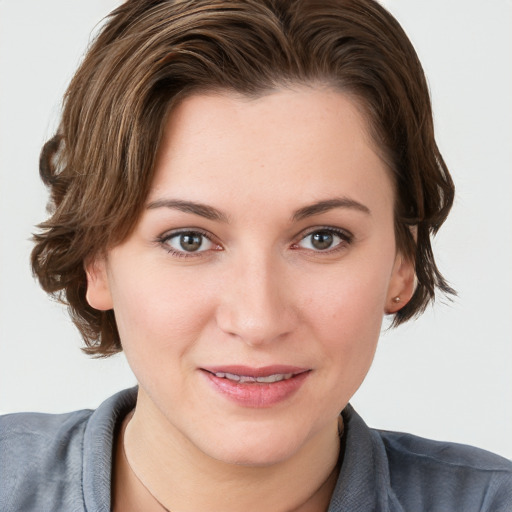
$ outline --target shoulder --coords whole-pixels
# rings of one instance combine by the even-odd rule
[[[83,443],[85,427],[92,411],[84,410],[66,414],[17,413],[0,417],[0,454],[2,461],[0,468],[0,510],[31,510],[32,504],[54,503],[54,493],[60,494],[60,500],[72,500],[72,495],[80,495]]]
[[[478,448],[454,443],[435,441],[404,433],[383,431],[374,431],[381,439],[386,451],[392,488],[401,502],[412,503],[421,510],[469,510],[508,511],[512,510],[512,462],[502,457]]]
[[[342,412],[345,425],[345,432],[342,439],[343,454],[339,477],[328,512],[351,510],[378,510],[392,512],[420,511],[437,512],[512,512],[512,463],[506,459],[477,448],[450,443],[429,440],[408,434],[371,429],[349,404]]]
[[[81,512],[87,510],[98,512],[110,512],[112,459],[117,428],[125,416],[136,405],[137,387],[122,391],[107,399],[95,410],[82,410],[66,414],[51,414],[31,413],[13,414],[0,417],[0,508],[2,512],[26,511]]]

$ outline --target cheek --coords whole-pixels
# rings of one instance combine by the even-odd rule
[[[164,356],[170,352],[176,354],[175,361],[193,345],[207,321],[210,304],[201,298],[201,291],[195,280],[190,278],[154,269],[148,266],[143,273],[124,272],[118,271],[112,280],[111,285],[116,320],[124,351],[135,373],[140,369],[150,367],[155,369],[161,366],[169,367],[169,358]]]
[[[339,271],[326,282],[323,291],[317,285],[309,296],[303,308],[307,315],[307,322],[314,330],[316,338],[322,342],[326,354],[334,365],[338,365],[340,370],[339,377],[344,383],[357,388],[369,369],[379,337],[382,323],[388,283],[386,270],[366,266],[364,271]]]
[[[318,317],[322,317],[325,325],[339,324],[347,328],[364,329],[368,322],[380,324],[383,316],[389,282],[391,264],[383,265],[377,259],[373,263],[360,261],[355,265],[347,264],[341,264],[328,273],[304,274],[304,278],[295,279],[298,287],[308,291],[308,295],[305,299],[305,310],[309,309]]]

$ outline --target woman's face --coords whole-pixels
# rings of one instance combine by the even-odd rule
[[[274,92],[255,100],[227,94],[195,95],[183,101],[171,114],[157,159],[156,173],[144,212],[130,237],[89,268],[88,301],[99,310],[113,308],[125,354],[140,384],[139,407],[177,438],[186,439],[190,446],[214,458],[229,462],[264,465],[287,459],[320,437],[333,434],[338,416],[365,377],[374,355],[384,313],[398,309],[391,299],[400,294],[406,301],[411,291],[412,269],[396,252],[393,224],[394,192],[389,172],[372,147],[362,115],[346,95],[328,89],[301,87]]]

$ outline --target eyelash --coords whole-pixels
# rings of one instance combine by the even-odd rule
[[[174,257],[181,258],[189,258],[198,257],[207,251],[194,251],[190,252],[177,250],[168,245],[169,241],[184,234],[199,235],[215,245],[211,235],[205,231],[197,228],[192,228],[188,229],[184,229],[164,234],[157,238],[157,242],[170,254]]]
[[[322,250],[304,249],[316,254],[333,254],[345,249],[353,242],[354,236],[348,231],[337,228],[326,226],[319,226],[301,234],[299,239],[290,246],[294,250],[301,250],[299,244],[308,237],[320,233],[327,233],[339,238],[340,242],[333,247]],[[199,235],[215,245],[210,234],[198,228],[190,228],[163,234],[155,240],[170,254],[174,257],[181,258],[195,258],[205,256],[203,253],[209,252],[208,250],[187,252],[174,249],[168,245],[169,241],[184,234]],[[222,249],[213,249],[217,251]]]
[[[333,247],[330,247],[324,250],[319,250],[307,249],[316,255],[333,254],[346,249],[350,245],[353,243],[354,238],[353,234],[345,230],[328,226],[318,226],[300,235],[299,241],[292,244],[292,248],[297,250],[300,249],[299,243],[311,236],[320,233],[326,233],[339,238],[340,242]]]

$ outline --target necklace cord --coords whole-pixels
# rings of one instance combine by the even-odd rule
[[[166,508],[161,501],[159,501],[153,493],[138,475],[131,465],[126,453],[125,444],[125,435],[126,429],[134,414],[134,409],[129,415],[123,429],[122,434],[122,441],[121,443],[122,447],[123,457],[132,473],[139,482],[161,508],[165,512],[171,512],[170,509]],[[343,437],[344,433],[344,425],[343,418],[340,414],[338,421],[338,433],[340,441]],[[340,451],[339,456],[338,462],[333,470],[335,471],[341,459],[341,444],[339,450]]]
[[[122,436],[122,441],[121,446],[122,444],[123,457],[132,473],[139,482],[161,508],[165,512],[172,512],[162,504],[156,497],[153,493],[138,475],[130,463],[130,462],[126,453],[125,444],[125,435],[126,429],[133,416],[134,412],[133,410],[127,419],[127,421],[123,429]]]

